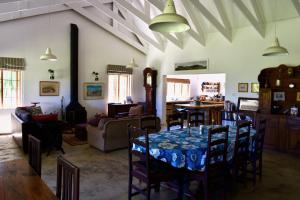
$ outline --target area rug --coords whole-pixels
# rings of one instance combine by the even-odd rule
[[[63,134],[63,138],[64,142],[65,142],[73,146],[87,144],[87,141],[82,141],[77,138],[74,134]]]

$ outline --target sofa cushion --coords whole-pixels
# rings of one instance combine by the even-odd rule
[[[107,118],[109,117],[100,119],[98,126],[99,129],[103,129],[105,124],[110,121],[115,119],[113,118]]]
[[[96,126],[97,127],[99,123],[99,122],[102,118],[106,118],[108,117],[104,114],[95,114],[95,116],[90,118],[88,121],[88,125],[89,124],[92,126]]]
[[[144,114],[143,113],[143,106],[141,105],[136,105],[138,106],[134,106],[130,108],[129,112],[129,116],[136,116]]]
[[[27,122],[31,121],[32,119],[31,113],[24,109],[26,108],[23,107],[17,107],[15,110],[15,112],[16,116],[20,118],[22,121]]]
[[[57,121],[58,119],[58,114],[46,114],[44,115],[32,115],[32,118],[36,121],[40,122],[51,121]]]
[[[39,106],[32,106],[24,108],[29,112],[32,114],[30,115],[39,115],[43,114],[42,111],[41,107]]]

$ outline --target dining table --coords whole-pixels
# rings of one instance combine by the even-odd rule
[[[176,168],[185,168],[189,170],[198,170],[203,171],[205,168],[206,153],[208,145],[208,130],[211,128],[221,127],[221,125],[201,125],[198,127],[194,127],[164,131],[149,134],[149,147],[150,155],[157,159],[167,163]],[[227,156],[227,161],[231,161],[233,157],[234,153],[234,149],[237,130],[237,126],[229,126]],[[256,130],[252,128],[250,130],[250,140],[249,151],[253,150],[254,146],[253,139],[256,134]],[[133,149],[142,152],[146,152],[145,148],[137,144],[133,144]],[[140,141],[144,141],[146,139],[142,136],[138,138]]]
[[[3,162],[0,162],[0,200],[53,200],[58,198],[55,195],[50,189],[44,182],[41,178],[28,163],[25,159],[18,159],[16,160],[7,161]]]

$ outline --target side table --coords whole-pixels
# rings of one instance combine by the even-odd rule
[[[75,127],[75,135],[79,140],[83,141],[87,140],[87,130],[86,128],[87,124],[85,123],[81,124],[76,124]]]

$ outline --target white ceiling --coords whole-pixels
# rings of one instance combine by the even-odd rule
[[[232,30],[247,26],[252,26],[262,38],[265,36],[265,25],[271,22],[299,17],[300,13],[300,0],[174,0],[177,9],[177,13],[186,17],[192,26],[192,30],[185,34],[160,34],[154,33],[147,28],[151,18],[160,13],[164,6],[166,0],[0,0],[0,22],[18,19],[25,17],[29,17],[47,13],[68,10],[72,10],[94,22],[118,37],[140,50],[146,52],[147,45],[151,45],[163,51],[167,40],[182,49],[183,45],[183,36],[188,35],[192,37],[201,44],[205,46],[207,33],[216,32],[220,32],[228,41],[232,41]],[[51,9],[48,8],[51,4]]]

